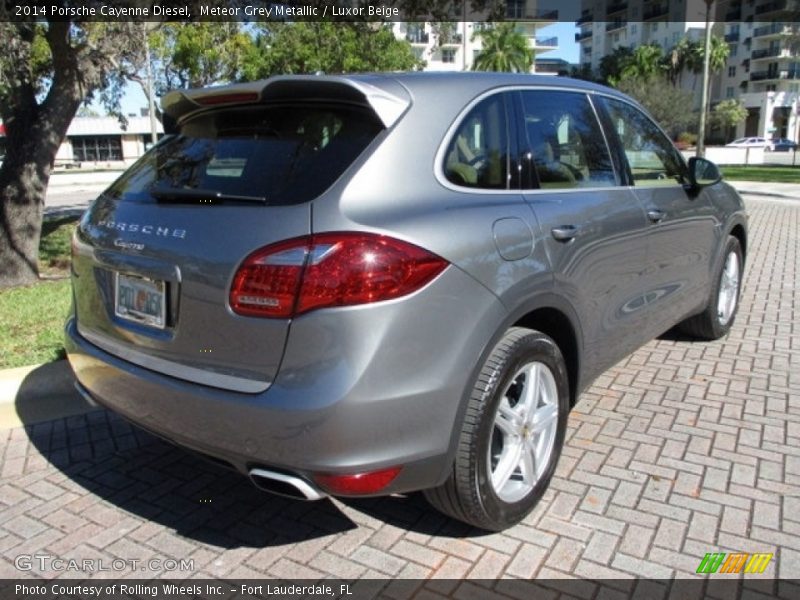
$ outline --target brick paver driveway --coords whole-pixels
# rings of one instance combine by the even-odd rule
[[[486,535],[438,515],[418,496],[352,502],[326,501],[311,504],[289,501],[258,492],[246,480],[155,439],[105,411],[1,432],[2,476],[0,488],[0,577],[43,575],[83,576],[34,562],[30,571],[18,571],[19,557],[40,553],[52,558],[99,559],[120,567],[119,559],[144,561],[117,574],[129,576],[230,577],[446,578],[553,577],[614,578],[692,576],[706,552],[775,553],[763,576],[800,577],[800,346],[798,291],[800,202],[749,198],[751,237],[741,311],[729,338],[715,343],[696,343],[670,335],[651,343],[599,379],[581,399],[571,416],[567,444],[552,486],[537,509],[524,523],[502,534]],[[169,572],[181,558],[194,561],[190,572]]]

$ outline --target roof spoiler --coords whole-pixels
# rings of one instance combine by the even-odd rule
[[[277,76],[256,82],[187,90],[176,90],[169,93],[162,99],[165,129],[168,121],[177,128],[177,124],[187,116],[210,105],[239,104],[285,100],[294,101],[304,98],[325,98],[369,106],[387,128],[392,127],[412,102],[406,90],[395,81],[385,77],[383,81],[394,83],[394,93],[361,80],[340,76]]]

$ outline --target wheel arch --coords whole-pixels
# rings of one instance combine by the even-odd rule
[[[574,406],[577,401],[580,391],[580,356],[577,332],[570,318],[563,312],[557,308],[550,306],[544,306],[533,310],[520,317],[513,325],[539,331],[553,339],[564,357],[568,373],[570,393],[570,407]]]
[[[743,263],[746,261],[747,253],[747,234],[744,227],[741,223],[737,223],[730,229],[729,234],[735,237],[739,242],[742,252]]]

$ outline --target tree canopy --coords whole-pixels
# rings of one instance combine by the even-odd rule
[[[482,48],[473,61],[473,71],[530,72],[535,57],[533,49],[528,45],[527,37],[516,31],[513,23],[495,23],[476,33],[482,43]]]
[[[132,81],[147,89],[143,73],[148,60],[153,68],[156,88],[161,94],[169,88],[192,87],[255,79],[279,73],[347,72],[414,69],[422,66],[407,42],[396,39],[387,25],[365,23],[282,23],[254,26],[239,23],[31,22],[0,22],[0,37],[4,42],[4,51],[0,56],[0,113],[6,133],[6,155],[0,168],[0,287],[30,282],[38,278],[37,258],[45,195],[55,156],[70,124],[81,105],[99,96],[110,113],[120,116],[120,101],[125,84]]]

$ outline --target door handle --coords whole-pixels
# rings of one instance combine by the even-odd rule
[[[663,211],[655,209],[647,212],[648,219],[654,223],[658,223],[663,220],[666,215],[667,214]]]
[[[567,242],[575,238],[579,231],[577,227],[573,225],[564,225],[552,228],[551,233],[554,238],[558,241]]]

